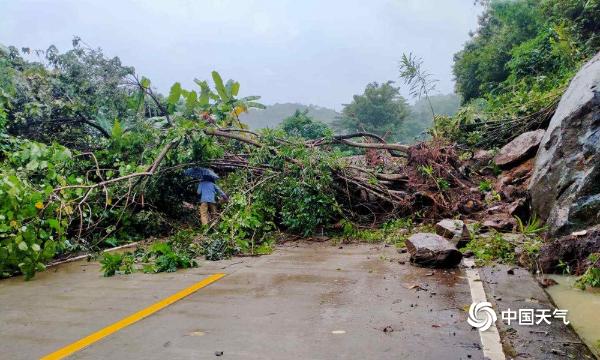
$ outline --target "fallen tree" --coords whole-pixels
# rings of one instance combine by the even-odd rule
[[[367,132],[325,136],[310,140],[292,136],[281,129],[256,132],[247,129],[237,116],[250,108],[261,108],[257,96],[238,98],[239,84],[232,80],[225,82],[213,71],[214,92],[206,81],[196,81],[200,90],[185,90],[176,82],[167,97],[154,92],[148,79],[136,75],[133,69],[121,67],[117,61],[97,61],[102,53],[76,45],[73,56],[56,56],[55,50],[49,49],[48,55],[57,61],[52,72],[18,57],[16,48],[0,55],[0,65],[9,69],[8,87],[16,92],[14,97],[0,99],[0,121],[7,121],[9,132],[0,134],[0,210],[0,277],[20,272],[30,277],[52,258],[81,251],[91,251],[153,236],[162,236],[180,227],[197,226],[195,214],[182,204],[195,202],[195,182],[181,174],[187,167],[210,166],[223,176],[222,181],[232,200],[222,208],[221,221],[203,234],[218,245],[239,252],[255,253],[272,242],[273,232],[282,231],[298,235],[312,235],[344,222],[369,226],[399,216],[435,216],[449,212],[470,184],[461,172],[451,146],[440,143],[412,146],[387,142],[380,136]],[[61,89],[75,83],[85,84],[94,81],[95,94],[80,93],[67,97]],[[110,115],[98,121],[86,120],[74,130],[66,126],[78,115],[92,120],[100,106]],[[37,108],[41,104],[51,109],[38,118],[21,122],[28,107]],[[57,129],[33,136],[29,126],[34,119]],[[61,74],[72,67],[90,70],[64,83]],[[44,98],[37,101],[37,86],[17,87],[25,80],[43,87]],[[352,147],[354,154],[364,150],[367,156],[348,156]],[[26,71],[35,71],[38,77],[29,78]],[[84,113],[75,114],[71,109],[85,109]],[[109,72],[109,78],[95,76]]]
[[[441,143],[419,144],[411,147],[399,144],[388,144],[374,134],[359,133],[309,141],[276,137],[271,134],[261,134],[243,129],[209,127],[190,132],[216,140],[211,144],[224,150],[221,156],[193,164],[210,166],[222,174],[245,172],[249,182],[263,186],[282,181],[282,177],[300,177],[299,181],[305,185],[316,179],[328,178],[327,187],[318,189],[330,193],[338,211],[304,229],[307,234],[320,227],[344,217],[359,223],[379,223],[394,217],[421,212],[421,216],[441,216],[455,210],[454,204],[462,201],[463,191],[453,191],[467,186],[468,178],[460,173],[457,160],[452,147]],[[192,163],[168,167],[167,171],[160,171],[161,162],[172,152],[178,152],[182,137],[164,141],[163,146],[145,170],[107,179],[103,176],[97,160],[92,153],[94,170],[88,172],[95,175],[95,181],[55,187],[53,200],[60,201],[59,214],[65,209],[73,208],[75,214],[69,223],[77,222],[77,238],[81,239],[87,232],[96,230],[101,218],[94,222],[83,220],[93,218],[88,201],[100,201],[93,195],[96,191],[103,193],[104,208],[118,204],[124,209],[128,207],[146,207],[144,195],[147,191],[148,179],[154,176],[170,176]],[[365,164],[355,164],[356,158],[338,157],[326,145],[337,144],[388,152],[392,150],[403,152],[403,157],[386,157],[387,164],[384,169],[377,169]],[[60,194],[67,190],[84,189],[79,196],[62,200]],[[346,144],[347,138],[375,138],[377,143],[351,141]],[[307,181],[305,176],[317,168],[318,172],[310,174],[315,178]],[[113,195],[108,188],[114,184]],[[243,144],[241,148],[233,143]],[[117,198],[114,202],[108,198]]]

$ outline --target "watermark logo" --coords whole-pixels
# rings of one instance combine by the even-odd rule
[[[469,309],[468,317],[467,322],[472,326],[482,331],[486,331],[488,329],[496,322],[497,318],[496,312],[493,309],[491,303],[487,302],[480,302],[478,303],[472,303]]]
[[[510,308],[501,312],[501,317],[509,326],[513,322],[517,322],[517,325],[526,326],[550,324],[553,319],[561,320],[566,325],[570,324],[567,318],[568,310],[560,309],[523,309],[511,310]],[[497,321],[497,315],[490,302],[473,302],[469,308],[467,323],[481,331],[486,331]]]
[[[560,309],[554,309],[553,311],[550,309],[523,309],[513,310],[509,309],[501,312],[502,320],[506,321],[509,326],[512,321],[517,321],[518,325],[525,326],[545,324],[550,325],[553,318],[562,320],[563,324],[567,325],[570,323],[567,319],[568,310]]]

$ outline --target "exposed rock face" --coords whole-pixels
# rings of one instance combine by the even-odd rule
[[[550,234],[560,234],[587,227],[600,222],[600,52],[577,73],[562,98],[539,147],[532,177],[529,188],[531,194],[533,209],[542,219],[546,219]]]
[[[470,239],[470,235],[468,230],[465,224],[462,220],[448,219],[444,219],[439,222],[435,225],[435,229],[437,234],[444,237],[449,240],[459,248],[463,247],[468,243]]]
[[[462,254],[445,238],[436,234],[430,233],[418,233],[411,236],[406,242],[406,246],[410,255],[410,261],[415,264],[427,267],[439,267],[444,268],[457,266],[462,258]]]
[[[494,162],[501,167],[507,167],[511,165],[516,164],[525,159],[532,156],[538,148],[542,139],[544,136],[545,130],[542,129],[523,133],[509,143],[502,147],[494,159]]]

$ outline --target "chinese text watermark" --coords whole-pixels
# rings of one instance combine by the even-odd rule
[[[550,325],[553,320],[560,320],[565,326],[570,323],[567,319],[568,310],[560,309],[521,309],[513,310],[509,308],[500,312],[501,319],[508,325],[515,323],[522,326],[528,326],[541,325],[545,324]],[[493,325],[497,319],[496,311],[492,307],[491,303],[487,302],[480,302],[476,303],[472,303],[469,309],[467,323],[481,331],[485,331]]]

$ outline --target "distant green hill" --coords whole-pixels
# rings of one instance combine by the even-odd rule
[[[315,119],[329,124],[334,121],[339,114],[334,110],[327,108],[314,105],[305,105],[297,103],[277,103],[269,106],[264,110],[252,109],[247,113],[240,115],[240,120],[245,123],[248,124],[251,129],[267,128],[272,128],[278,125],[287,117],[293,115],[296,110],[303,110],[308,109],[308,115]]]
[[[302,111],[308,109],[308,115],[314,119],[321,121],[329,125],[337,132],[340,132],[333,123],[341,114],[331,109],[314,105],[305,105],[297,103],[278,103],[268,106],[265,110],[256,109],[252,109],[247,113],[240,115],[240,120],[249,125],[250,129],[273,128],[277,126],[286,118],[294,114],[297,109]],[[410,144],[428,137],[426,133],[427,129],[432,126],[433,121],[431,111],[428,102],[424,99],[420,99],[410,106],[410,113],[404,121],[400,128],[397,129],[397,141],[403,143]],[[432,105],[437,115],[454,115],[460,106],[460,98],[454,94],[432,95],[430,98]]]

